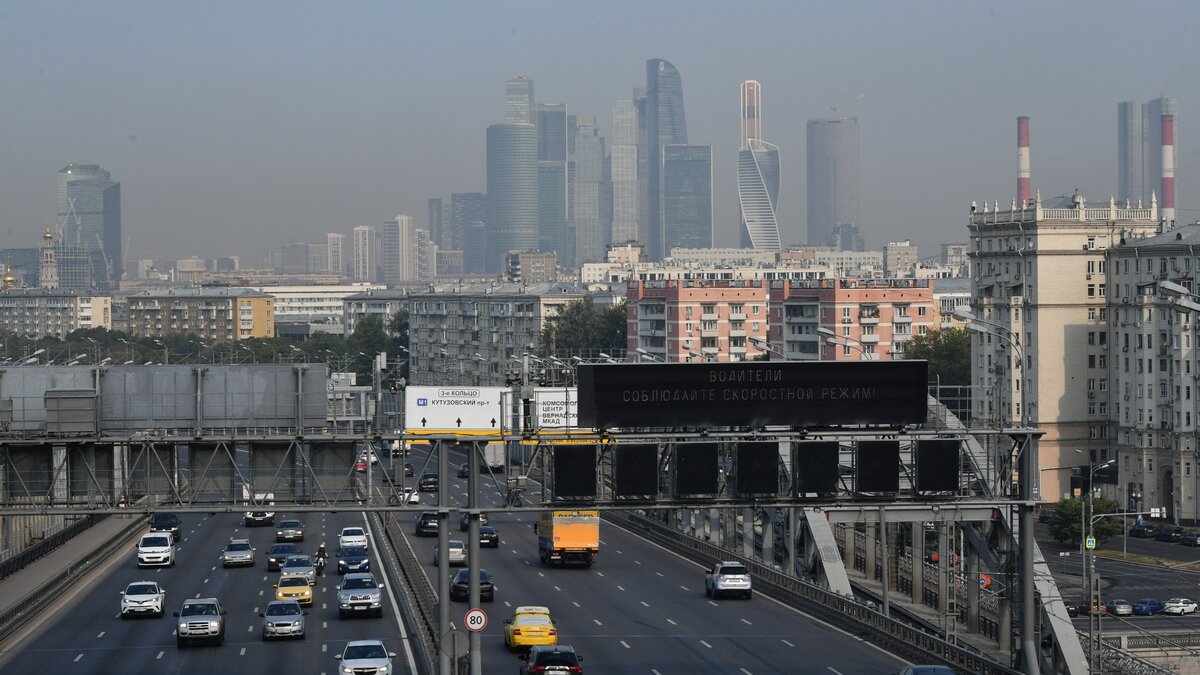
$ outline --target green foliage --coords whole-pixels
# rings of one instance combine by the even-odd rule
[[[593,304],[590,299],[580,299],[567,304],[554,316],[547,319],[541,333],[541,353],[552,355],[591,355],[598,352],[623,351],[626,347],[627,321],[625,303],[610,307],[599,307]]]
[[[942,385],[970,385],[970,335],[965,329],[951,328],[930,330],[924,335],[918,335],[906,343],[903,354],[904,359],[925,360],[929,362],[929,379],[936,380]]]
[[[1058,543],[1069,542],[1076,547],[1080,544],[1081,528],[1081,506],[1086,504],[1087,500],[1073,499],[1062,499],[1053,506],[1053,514],[1048,524],[1051,534]],[[1097,519],[1091,529],[1098,542],[1104,542],[1109,538],[1121,534],[1124,526],[1119,517]],[[1116,501],[1101,497],[1094,497],[1091,515],[1097,515],[1120,512],[1120,506]]]

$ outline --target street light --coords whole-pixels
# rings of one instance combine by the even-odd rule
[[[598,352],[598,357],[602,359],[607,363],[617,363],[617,361],[607,354],[602,352]]]
[[[650,353],[641,347],[636,347],[635,351],[640,357],[645,358],[653,362],[664,362],[663,358],[656,355]]]
[[[788,354],[779,347],[771,344],[762,338],[755,336],[750,336],[748,339],[755,347],[761,351],[767,351],[770,353],[778,355],[785,361],[789,360]]]

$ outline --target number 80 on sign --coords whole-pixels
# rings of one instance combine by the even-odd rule
[[[483,631],[487,624],[487,616],[483,609],[477,608],[473,608],[467,612],[464,618],[465,627],[470,631],[477,632]]]

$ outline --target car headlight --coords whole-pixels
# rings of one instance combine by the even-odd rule
[[[353,673],[353,668],[348,666],[343,666],[341,670],[342,673],[346,673],[351,674]]]
[[[187,626],[186,622],[180,622],[178,625],[178,629],[181,633],[186,631]]]
[[[388,668],[385,664],[385,666],[381,666],[377,669],[376,673],[386,673],[388,672]]]
[[[348,564],[346,560],[339,560],[338,563],[342,565],[344,565]]]
[[[219,622],[215,621],[210,621],[209,624],[209,629],[214,630],[218,629],[219,627]]]

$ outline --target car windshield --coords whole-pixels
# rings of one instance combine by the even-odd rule
[[[549,617],[542,615],[520,615],[513,624],[521,626],[547,626],[551,624]]]
[[[449,548],[454,549],[465,549],[465,544],[460,540],[452,540],[448,542]]]
[[[251,550],[250,544],[246,542],[236,542],[228,544],[227,549],[229,551],[247,551]]]
[[[465,569],[457,571],[455,578],[455,583],[469,583],[469,571]],[[481,582],[488,582],[490,579],[487,571],[481,569],[479,572],[479,577]]]
[[[354,546],[352,547],[342,547],[338,552],[338,557],[355,557],[368,555],[363,547]]]
[[[272,547],[270,552],[273,554],[284,554],[295,553],[297,549],[294,544],[280,544]]]
[[[166,514],[157,514],[152,517],[151,521],[153,526],[172,526],[176,521],[176,517]]]
[[[280,523],[280,529],[299,529],[301,526],[301,522],[292,520],[290,521],[284,521]]]
[[[347,528],[342,531],[342,536],[347,537],[356,537],[364,535],[364,531],[360,528]]]
[[[480,531],[481,534],[494,534],[496,531],[494,527],[488,526],[481,526]]]
[[[280,616],[301,615],[301,610],[297,603],[274,603],[268,606],[266,612],[266,616]]]
[[[302,577],[285,577],[280,580],[279,585],[281,587],[287,587],[308,586],[308,580]]]
[[[314,564],[308,556],[293,556],[288,558],[285,563],[285,567],[310,567]]]
[[[387,654],[381,645],[352,645],[347,647],[343,655],[343,659],[373,659],[386,658]]]
[[[159,593],[157,585],[155,584],[132,584],[127,588],[126,595],[151,595]]]
[[[745,567],[738,565],[727,565],[721,567],[719,573],[726,575],[747,575],[748,571]]]
[[[553,652],[541,652],[537,654],[535,665],[542,666],[573,666],[577,665],[577,661],[576,657],[573,653]]]
[[[148,537],[142,540],[142,546],[159,547],[164,547],[170,545],[170,540],[166,537],[161,536],[157,537]]]
[[[369,578],[346,578],[343,584],[343,589],[351,590],[354,589],[371,589],[376,587],[376,584],[374,580]]]
[[[208,603],[185,604],[179,616],[217,616],[219,613],[215,605]]]

